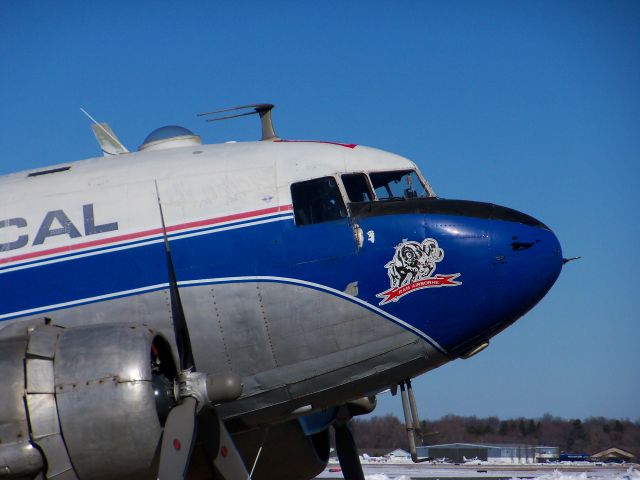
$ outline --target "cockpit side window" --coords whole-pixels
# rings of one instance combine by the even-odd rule
[[[355,174],[346,174],[342,175],[342,180],[349,199],[352,202],[369,202],[373,200],[373,195],[365,174],[359,173]]]
[[[347,217],[347,212],[338,186],[336,180],[332,177],[321,178],[292,184],[291,189],[293,206],[296,225],[300,226],[336,220]]]
[[[423,197],[429,197],[428,193],[421,181],[416,172],[412,170],[406,170],[402,171],[397,171],[370,173],[370,178],[378,200],[393,199],[405,199]]]

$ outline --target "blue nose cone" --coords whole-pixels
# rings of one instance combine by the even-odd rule
[[[538,303],[554,284],[560,273],[563,263],[561,246],[555,234],[547,227],[541,223],[537,225],[530,225],[514,222],[499,222],[495,222],[490,233],[490,254],[492,258],[492,272],[493,282],[491,295],[496,316],[503,320],[494,326],[496,333],[512,323],[523,315]]]
[[[391,247],[397,250],[399,238],[406,242],[430,242],[437,246],[438,258],[430,266],[431,272],[414,282],[411,278],[411,262],[418,258],[429,264],[419,252],[390,262],[387,248],[362,248],[366,265],[384,265],[390,278],[382,277],[378,270],[372,270],[371,292],[382,309],[407,322],[425,334],[453,358],[470,355],[493,336],[514,322],[538,303],[550,289],[558,277],[563,265],[562,251],[557,237],[545,224],[530,216],[512,209],[484,202],[429,198],[387,202],[352,204],[359,224],[364,230],[375,230],[380,238],[390,239]],[[451,279],[453,283],[444,283],[443,279]]]
[[[488,248],[484,251],[488,258],[481,276],[483,286],[477,283],[473,287],[483,291],[482,300],[470,311],[464,334],[448,345],[451,354],[464,356],[481,344],[510,325],[534,307],[546,294],[559,276],[563,263],[561,246],[556,236],[546,225],[532,217],[514,210],[494,205],[478,204],[477,209],[489,209],[484,226],[488,240]]]

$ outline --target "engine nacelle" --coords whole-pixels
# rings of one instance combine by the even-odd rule
[[[26,331],[21,335],[0,338],[0,378],[2,382],[0,389],[0,477],[16,478],[36,476],[44,467],[44,460],[38,450],[30,443],[29,434],[29,423],[23,397],[25,386],[24,357],[27,346],[27,336]]]
[[[12,401],[26,407],[32,444],[38,447],[45,458],[46,476],[52,477],[66,473],[84,479],[153,478],[162,431],[162,402],[157,401],[158,386],[170,385],[169,380],[157,382],[159,378],[173,378],[176,372],[168,342],[159,334],[142,325],[111,324],[69,328],[41,324],[31,327],[22,340],[22,352],[19,345],[21,337],[0,339],[0,343],[18,345],[9,353],[14,359],[9,361],[3,348],[3,360],[0,364],[0,377],[10,370],[15,373],[15,365],[24,363],[22,374],[23,385],[12,385],[7,391],[27,393]],[[22,475],[32,475],[36,462],[31,458],[31,472],[24,467]],[[17,474],[15,467],[11,475]]]
[[[150,474],[162,432],[162,426],[156,409],[151,362],[152,344],[166,341],[147,328],[141,326],[99,325],[65,330],[60,337],[54,363],[55,390],[61,427],[74,469],[82,479],[144,478]]]
[[[314,478],[324,470],[329,460],[330,448],[329,428],[309,436],[305,435],[298,420],[292,420],[287,422],[270,427],[266,430],[255,430],[234,435],[233,439],[249,469],[255,463],[255,470],[251,479],[258,480],[278,479],[283,480],[301,480]],[[256,463],[256,456],[261,445],[263,447]]]

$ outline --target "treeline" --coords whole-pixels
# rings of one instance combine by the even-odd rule
[[[434,421],[422,421],[422,444],[419,436],[416,443],[426,445],[452,443],[516,443],[553,446],[558,446],[561,452],[592,454],[611,447],[617,447],[631,452],[640,458],[640,420],[633,422],[628,420],[597,417],[585,419],[563,419],[547,414],[541,418],[532,419],[524,418],[501,420],[496,417],[479,418],[448,415]],[[404,422],[392,415],[387,415],[352,420],[351,425],[361,451],[378,451],[383,449],[408,448],[408,443]]]

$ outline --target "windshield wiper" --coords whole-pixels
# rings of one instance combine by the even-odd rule
[[[393,196],[391,197],[387,197],[377,199],[380,201],[391,201],[406,200],[406,198],[405,197],[397,196]]]

